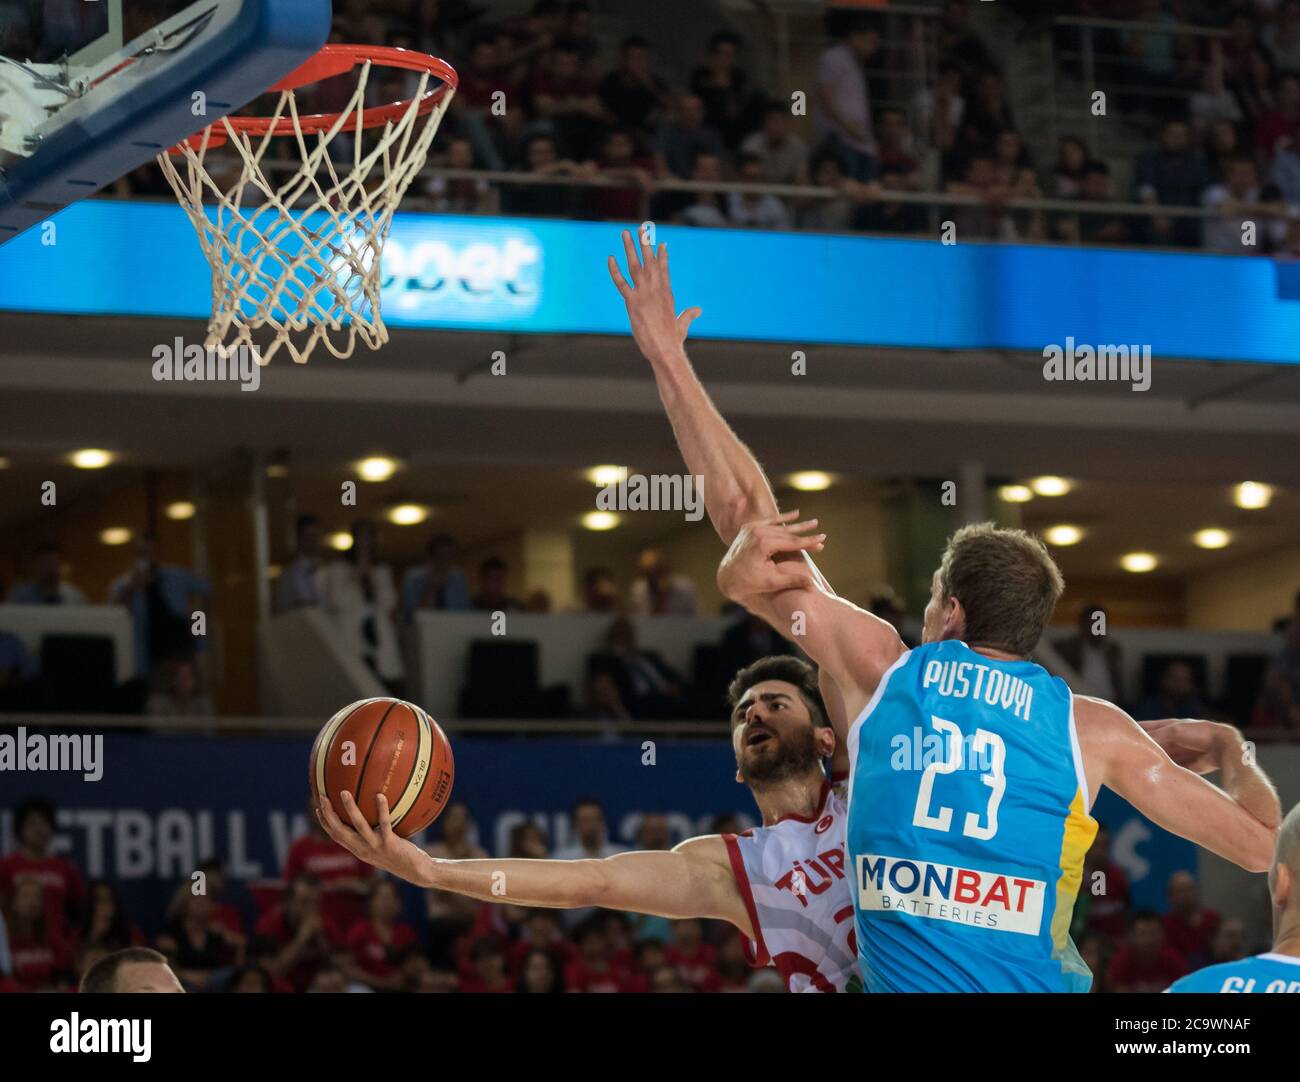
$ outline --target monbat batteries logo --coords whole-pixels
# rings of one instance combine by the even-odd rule
[[[386,315],[398,319],[478,322],[495,317],[516,318],[533,314],[540,303],[544,249],[529,231],[496,229],[465,236],[462,244],[454,233],[437,239],[389,238],[383,253],[382,301]]]

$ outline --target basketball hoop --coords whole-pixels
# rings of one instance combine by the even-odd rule
[[[302,364],[320,343],[338,359],[351,356],[358,338],[372,350],[389,340],[380,310],[381,257],[394,212],[420,168],[457,86],[457,74],[445,61],[420,53],[393,47],[327,45],[312,59],[268,90],[280,94],[273,114],[265,117],[225,117],[157,157],[162,170],[194,226],[212,270],[213,305],[205,346],[223,352],[241,346],[257,348],[263,365],[283,346]],[[359,68],[358,84],[346,108],[338,113],[299,115],[296,90]],[[369,76],[376,66],[420,73],[417,92],[410,100],[366,108],[365,101]],[[291,137],[301,163],[278,182],[264,166],[273,138]],[[234,155],[208,155],[222,147],[233,147]],[[236,175],[225,183],[217,178],[232,168]]]

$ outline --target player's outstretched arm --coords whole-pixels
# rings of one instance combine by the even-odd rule
[[[689,308],[677,315],[670,281],[667,244],[654,248],[625,230],[622,235],[628,269],[626,278],[615,256],[608,257],[609,272],[626,304],[634,340],[648,362],[687,468],[692,475],[702,477],[706,510],[724,544],[730,544],[743,523],[776,514],[777,503],[759,463],[719,413],[694,371],[683,345],[690,325],[701,313],[700,308]]]
[[[1106,785],[1159,825],[1250,871],[1268,871],[1282,809],[1272,784],[1255,763],[1239,733],[1231,726],[1197,720],[1169,719],[1142,727],[1112,703],[1075,695],[1075,717],[1085,769],[1091,786]],[[1198,775],[1215,771],[1221,773],[1222,789]]]
[[[726,920],[753,939],[752,926],[735,880],[723,839],[718,835],[690,839],[670,851],[631,852],[603,859],[549,860],[511,858],[456,860],[436,859],[392,831],[385,797],[379,796],[380,825],[371,828],[348,792],[339,796],[349,823],[340,819],[328,800],[321,800],[317,813],[327,833],[356,857],[419,886],[430,889],[445,890],[489,902],[553,908],[603,907],[679,919],[693,917]]]
[[[796,510],[743,526],[718,568],[718,585],[723,594],[771,624],[779,633],[803,649],[828,674],[840,699],[838,710],[851,721],[870,701],[882,676],[906,650],[895,629],[889,623],[833,594],[806,556],[823,548],[826,534],[811,534],[818,521],[795,523]]]

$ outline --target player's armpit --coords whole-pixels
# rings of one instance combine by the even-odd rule
[[[1239,800],[1177,763],[1125,712],[1104,701],[1075,696],[1076,725],[1087,778],[1093,786],[1106,785],[1158,825],[1250,871],[1267,871],[1272,861],[1276,829],[1265,825]]]

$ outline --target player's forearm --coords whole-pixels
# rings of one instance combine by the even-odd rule
[[[1254,760],[1253,748],[1247,745],[1235,728],[1224,725],[1220,739],[1219,762],[1222,788],[1242,808],[1270,830],[1276,830],[1281,823],[1282,811],[1279,798],[1272,783]]]
[[[706,508],[715,529],[725,544],[730,544],[743,524],[777,513],[777,503],[761,466],[718,411],[694,371],[683,348],[672,354],[650,358],[658,390],[689,473],[704,478],[703,490]]]

